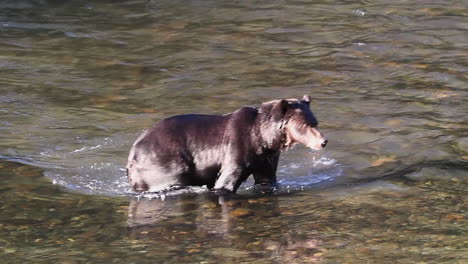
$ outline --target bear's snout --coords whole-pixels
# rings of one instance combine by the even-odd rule
[[[322,143],[321,145],[323,149],[324,148],[325,148],[328,142],[328,141],[326,138]]]
[[[317,128],[310,128],[307,134],[308,141],[305,145],[312,149],[317,150],[323,149],[327,145],[328,141],[323,135]]]

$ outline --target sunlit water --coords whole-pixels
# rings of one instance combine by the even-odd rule
[[[83,193],[100,195],[123,196],[134,195],[130,189],[128,183],[128,179],[125,172],[125,164],[119,164],[110,156],[109,160],[96,162],[95,157],[100,155],[106,148],[106,144],[115,147],[115,141],[105,137],[104,143],[94,146],[80,148],[68,153],[62,154],[53,154],[49,152],[40,153],[47,158],[61,158],[61,165],[51,169],[47,169],[44,174],[51,179],[54,184],[58,184],[64,186],[71,191],[75,191]],[[336,160],[303,150],[306,156],[301,158],[296,157],[297,151],[283,157],[278,169],[278,184],[277,192],[286,192],[302,190],[314,187],[316,183],[334,181],[342,174],[343,168],[338,164]],[[240,187],[239,193],[244,193],[243,191],[250,191],[253,186],[253,179],[250,179]],[[147,193],[143,195],[152,198],[157,197],[158,194]],[[164,196],[172,194],[165,193]],[[174,192],[175,195],[180,192]]]
[[[5,263],[242,263],[466,263],[468,254],[467,202],[468,124],[467,4],[462,1],[91,1],[32,1],[1,1],[0,6],[0,207],[0,262]],[[280,98],[301,97],[305,94],[312,95],[312,108],[330,142],[324,151],[317,152],[298,146],[282,154],[278,170],[279,185],[274,195],[255,194],[252,178],[242,185],[237,196],[222,199],[214,196],[201,186],[165,193],[136,195],[130,192],[124,170],[129,148],[140,133],[162,118],[183,113],[225,114],[245,105],[257,106],[264,101]]]

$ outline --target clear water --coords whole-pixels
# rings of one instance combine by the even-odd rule
[[[0,191],[0,262],[6,263],[367,263],[468,263],[468,186],[467,27],[468,5],[462,1],[95,1],[32,1],[1,1],[0,6]],[[258,195],[251,189],[252,181],[245,182],[237,196],[220,200],[201,187],[168,193],[137,196],[129,193],[124,168],[129,148],[141,132],[163,117],[185,113],[227,113],[245,105],[257,105],[270,99],[300,97],[304,94],[312,95],[312,107],[330,144],[325,151],[315,152],[299,146],[282,154],[278,175],[280,186],[274,195]]]

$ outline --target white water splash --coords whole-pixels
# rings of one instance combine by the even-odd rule
[[[179,189],[171,190],[170,190],[159,192],[145,192],[137,194],[136,197],[139,199],[143,198],[152,200],[153,199],[165,200],[168,197],[179,196],[185,194],[199,194],[208,192],[210,190],[205,186],[190,186]]]
[[[124,169],[117,166],[119,165],[112,163],[96,163],[90,166],[84,166],[76,168],[72,168],[47,171],[44,173],[47,177],[51,178],[53,183],[64,186],[68,189],[82,193],[89,194],[119,196],[129,194],[129,189],[128,180]]]
[[[88,147],[84,147],[77,149],[71,152],[74,153],[85,151],[96,149],[100,148],[103,146],[99,144],[100,145]]]
[[[130,191],[125,168],[127,150],[131,142],[128,142],[128,138],[133,139],[134,135],[118,135],[111,138],[95,139],[83,142],[85,146],[67,148],[58,146],[53,149],[42,150],[41,156],[53,165],[45,170],[45,175],[51,179],[53,183],[64,187],[68,190],[91,195],[122,196],[144,197],[150,199],[159,199],[163,200],[167,197],[190,193],[201,193],[209,190],[205,187],[190,187],[157,193],[149,193],[137,194]],[[279,185],[277,192],[287,192],[307,189],[319,183],[331,181],[342,175],[343,167],[334,159],[321,152],[312,152],[305,148],[299,148],[282,154],[277,173],[277,177]],[[248,193],[252,191],[253,177],[249,177],[248,181],[242,184],[238,193]]]
[[[44,173],[55,184],[63,186],[68,190],[86,194],[101,195],[120,196],[129,194],[129,188],[128,181],[125,170],[126,154],[125,150],[129,149],[130,142],[127,140],[134,138],[134,135],[116,135],[112,137],[96,138],[89,140],[77,138],[74,146],[56,146],[52,149],[43,150],[40,154],[42,158],[47,160],[50,164],[56,164],[55,168],[46,169]],[[84,144],[77,147],[77,142]]]
[[[357,10],[353,10],[352,13],[359,16],[364,16],[368,13],[366,11],[359,9],[355,9]]]
[[[291,163],[281,166],[278,170],[278,181],[279,187],[278,191],[282,192],[299,191],[310,188],[317,184],[332,181],[342,175],[343,171],[342,167],[335,159],[323,156],[319,158],[314,157],[310,162],[305,162]]]

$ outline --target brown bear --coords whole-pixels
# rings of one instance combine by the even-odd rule
[[[328,141],[317,129],[318,122],[309,107],[310,97],[305,95],[302,100],[294,99],[275,100],[263,103],[259,108],[249,107],[243,107],[234,112],[223,115],[209,115],[191,114],[174,116],[164,119],[142,134],[135,142],[132,147],[128,158],[127,171],[131,187],[135,192],[148,191],[152,192],[186,186],[205,186],[218,193],[235,193],[240,185],[244,181],[252,174],[256,185],[267,185],[274,186],[276,182],[276,172],[280,151],[287,149],[296,143],[301,143],[310,148],[316,150],[324,148]]]

